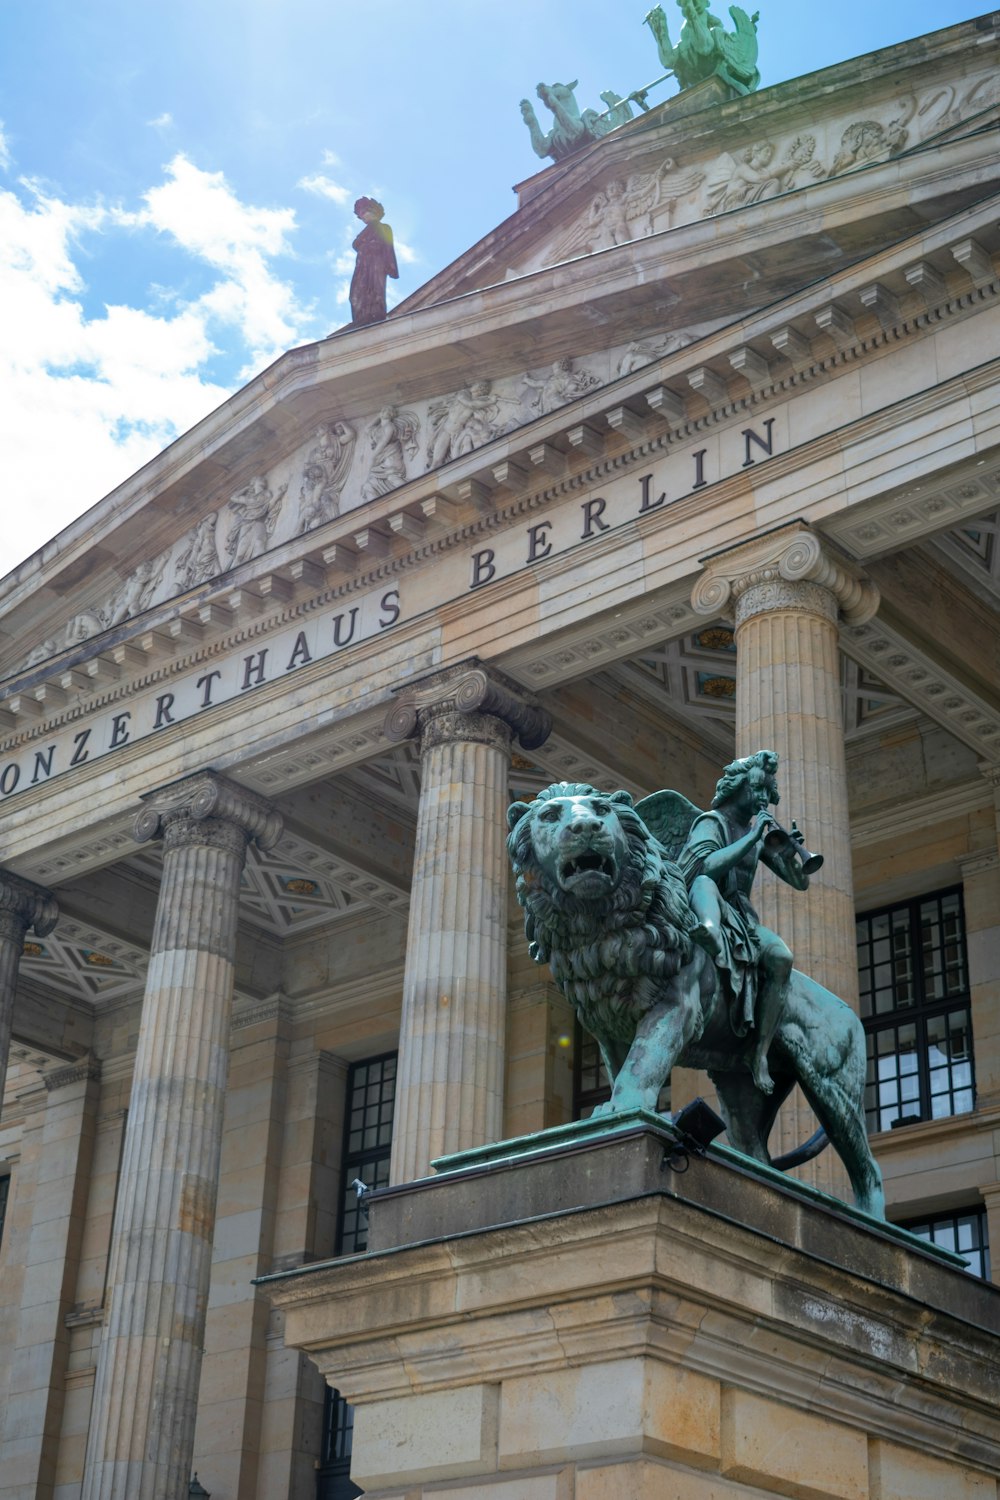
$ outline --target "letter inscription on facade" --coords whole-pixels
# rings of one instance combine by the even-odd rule
[[[0,800],[45,783],[64,772],[154,734],[159,735],[206,709],[246,695],[316,660],[330,657],[349,646],[381,633],[395,625],[402,614],[399,589],[381,587],[345,609],[318,611],[298,628],[291,627],[267,637],[267,645],[234,647],[213,670],[194,669],[169,684],[128,699],[128,706],[118,705],[94,716],[85,728],[67,728],[48,737],[42,748],[33,744],[0,759]]]

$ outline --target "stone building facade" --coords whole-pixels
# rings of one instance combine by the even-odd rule
[[[0,1044],[7,1073],[0,1129],[0,1500],[181,1495],[194,1468],[216,1500],[303,1500],[352,1492],[342,1472],[349,1420],[253,1279],[364,1245],[351,1180],[407,1182],[442,1154],[569,1121],[601,1088],[592,1056],[547,975],[526,956],[502,843],[506,802],[560,778],[641,793],[672,785],[705,806],[726,761],[767,744],[780,752],[782,808],[827,860],[806,896],[761,885],[762,911],[808,971],[860,1008],[871,1040],[869,1123],[893,1218],[968,1251],[980,1275],[1000,1237],[1000,190],[998,17],[988,16],[732,102],[704,83],[521,184],[515,214],[378,324],[290,352],[0,583]],[[790,1104],[775,1133],[788,1146],[812,1132],[807,1108]],[[707,1086],[678,1069],[674,1108]],[[839,1190],[823,1157],[802,1174]]]

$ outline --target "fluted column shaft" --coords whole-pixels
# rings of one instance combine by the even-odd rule
[[[794,818],[802,828],[809,848],[824,855],[824,867],[810,878],[810,892],[805,895],[762,873],[753,898],[763,922],[787,941],[798,967],[858,1009],[858,989],[854,903],[836,601],[831,592],[812,582],[783,582],[752,585],[737,600],[735,637],[737,646],[736,753],[744,756],[766,746],[779,753],[780,819],[786,827]]]
[[[189,1482],[209,1284],[228,1066],[239,885],[250,837],[271,844],[280,833],[280,821],[264,801],[208,772],[154,793],[136,822],[138,838],[163,834],[163,870],[130,1101],[109,1267],[104,1326],[96,1376],[82,1500],[171,1500],[185,1493]]]
[[[0,871],[0,1105],[2,1105],[13,1023],[13,1014],[19,968],[27,931],[32,928],[38,937],[46,936],[54,927],[58,918],[58,906],[49,891],[7,871]]]
[[[810,878],[809,892],[798,892],[762,870],[752,896],[763,923],[787,941],[797,967],[858,1009],[855,919],[846,764],[839,662],[839,619],[861,624],[878,610],[879,592],[850,562],[832,554],[819,537],[800,521],[709,559],[692,599],[700,613],[736,615],[736,754],[743,756],[768,747],[779,755],[780,820],[786,828],[798,821],[811,852],[824,854],[824,867]],[[781,1111],[769,1142],[772,1156],[791,1149],[810,1136],[817,1122],[797,1088]],[[798,1174],[840,1197],[849,1196],[845,1173],[829,1150]]]
[[[548,717],[501,675],[466,665],[442,674],[398,703],[385,726],[391,738],[420,734],[422,776],[410,909],[396,1091],[391,1178],[396,1183],[426,1175],[434,1158],[496,1139],[502,1134],[506,1001],[506,931],[509,876],[505,850],[509,763],[513,730],[526,746],[541,744],[549,731]]]

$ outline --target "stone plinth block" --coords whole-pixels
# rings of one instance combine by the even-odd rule
[[[758,1500],[777,1495],[807,1500],[910,1500],[933,1496],[996,1500],[1000,1448],[1000,1291],[971,1277],[941,1252],[725,1148],[711,1147],[703,1157],[683,1149],[664,1120],[646,1114],[588,1123],[439,1161],[439,1176],[379,1191],[372,1200],[369,1253],[263,1279],[285,1319],[285,1334],[357,1408],[352,1476],[371,1500],[404,1494],[411,1500],[457,1495],[476,1500]]]

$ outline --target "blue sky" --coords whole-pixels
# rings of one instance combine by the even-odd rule
[[[624,94],[660,75],[655,45],[642,20],[648,0],[350,0],[0,0],[0,436],[6,498],[0,573],[4,574],[287,348],[319,338],[347,320],[354,199],[364,192],[381,198],[396,235],[402,268],[396,298],[413,290],[514,210],[513,184],[539,169],[517,106],[539,81],[579,81],[578,100],[585,108],[608,86]],[[976,4],[845,0],[835,6],[760,0],[761,72],[766,86],[982,13]],[[666,0],[674,35],[681,17]]]

